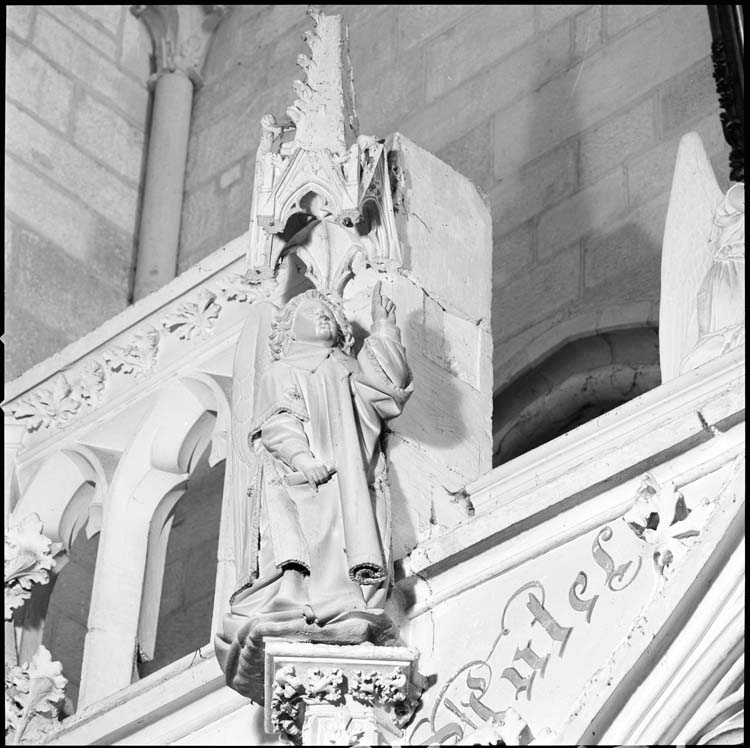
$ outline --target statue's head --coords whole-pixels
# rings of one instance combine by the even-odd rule
[[[278,360],[287,354],[290,345],[295,342],[303,343],[327,348],[340,347],[345,353],[350,354],[353,343],[353,336],[350,324],[346,318],[340,305],[331,298],[316,290],[311,290],[297,296],[290,300],[278,314],[273,323],[270,341],[273,360]]]

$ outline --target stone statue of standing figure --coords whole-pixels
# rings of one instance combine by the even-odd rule
[[[231,600],[231,609],[216,640],[217,654],[230,686],[253,699],[259,650],[263,636],[341,644],[370,643],[391,644],[399,634],[385,608],[390,580],[390,503],[386,480],[386,466],[380,439],[384,422],[399,415],[412,390],[411,376],[396,324],[394,301],[383,295],[378,281],[372,295],[372,328],[357,357],[352,356],[353,334],[339,301],[314,289],[297,295],[272,317],[270,335],[249,333],[267,341],[270,362],[254,375],[254,395],[246,438],[252,471],[245,496],[242,560],[245,574]],[[242,378],[235,378],[234,387],[242,386]]]

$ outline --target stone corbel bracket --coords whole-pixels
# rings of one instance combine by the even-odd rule
[[[414,649],[405,647],[383,647],[367,644],[351,646],[323,645],[267,639],[265,643],[265,728],[267,732],[277,733],[292,744],[317,744],[370,745],[401,742],[403,731],[416,710],[423,687],[423,679],[417,672],[418,653]]]

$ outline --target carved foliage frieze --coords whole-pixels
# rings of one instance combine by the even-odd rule
[[[125,374],[143,375],[151,371],[155,364],[158,356],[160,333],[151,325],[135,332],[131,337],[121,344],[116,345],[103,352],[103,359],[112,371]]]
[[[28,430],[33,431],[43,428],[48,428],[53,425],[62,426],[85,405],[92,404],[98,400],[105,388],[106,378],[104,367],[97,360],[90,360],[77,370],[58,374],[11,406],[11,411],[16,419],[26,422]]]
[[[75,418],[95,407],[106,395],[113,374],[131,376],[141,382],[154,373],[159,361],[165,333],[180,341],[204,340],[214,333],[218,319],[229,302],[251,303],[260,298],[267,296],[273,284],[273,274],[251,271],[246,273],[228,272],[219,275],[210,286],[202,286],[158,320],[148,321],[119,338],[99,353],[93,353],[71,368],[58,373],[9,405],[9,410],[15,419],[24,423],[30,432],[64,427]]]

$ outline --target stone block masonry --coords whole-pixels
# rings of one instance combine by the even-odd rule
[[[349,26],[361,133],[383,137],[397,131],[438,156],[487,192],[493,219],[493,329],[496,390],[533,363],[517,353],[562,344],[570,334],[590,334],[584,324],[617,326],[624,313],[628,324],[655,324],[659,300],[658,283],[645,283],[642,268],[658,262],[660,206],[666,203],[679,136],[694,128],[702,135],[723,189],[727,187],[728,165],[711,73],[709,23],[703,6],[532,5],[528,6],[434,5],[324,5],[325,13],[342,13]],[[86,272],[73,274],[69,293],[76,298],[104,298],[97,321],[127,304],[147,113],[148,34],[123,6],[13,6],[8,12],[7,95],[14,127],[7,140],[18,188],[9,183],[8,216],[15,236],[28,231]],[[234,6],[231,23],[220,25],[205,64],[205,84],[195,97],[178,266],[181,272],[244,231],[249,216],[254,157],[263,113],[283,115],[300,72],[293,63],[309,24],[304,5]],[[25,319],[38,351],[19,336],[9,345],[7,375],[11,377],[55,348],[70,339],[53,307],[11,307],[7,319]],[[626,254],[649,259],[640,269],[618,257],[629,241],[637,243]],[[12,267],[19,250],[11,244],[6,252]],[[539,295],[527,302],[523,288]],[[565,263],[562,276],[550,269]]]
[[[711,74],[709,21],[704,7],[553,5],[523,6],[376,6],[325,6],[325,12],[341,12],[350,27],[361,132],[381,137],[396,130],[441,158],[486,191],[493,218],[493,335],[496,390],[533,364],[529,351],[540,357],[572,336],[591,334],[597,328],[656,323],[660,284],[649,281],[643,268],[658,267],[661,229],[679,135],[697,128],[706,142],[720,181],[726,183],[728,149],[723,142]],[[181,267],[186,267],[234,236],[231,232],[247,220],[249,205],[234,199],[230,208],[220,181],[238,164],[242,174],[228,189],[236,195],[249,194],[254,172],[248,167],[259,139],[258,121],[265,112],[284,113],[298,69],[271,53],[274,45],[303,52],[304,6],[267,6],[241,16],[221,30],[207,62],[208,80],[196,103],[188,179],[189,213],[194,211],[199,230],[182,232]],[[471,250],[456,248],[466,258]]]
[[[14,6],[8,9],[6,48],[6,328],[5,377],[11,379],[94,328],[128,306],[135,245],[141,175],[149,96],[146,86],[150,43],[146,29],[128,12],[127,6]]]

